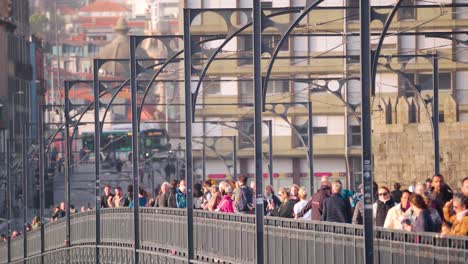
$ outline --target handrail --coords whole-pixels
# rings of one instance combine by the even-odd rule
[[[271,256],[299,263],[306,261],[317,262],[338,262],[352,256],[358,263],[361,257],[357,252],[363,248],[363,227],[359,225],[289,219],[274,217],[265,217],[265,239],[267,243],[266,256],[270,263],[280,263]],[[194,239],[196,262],[221,260],[227,263],[252,263],[255,258],[254,246],[255,226],[255,216],[247,214],[229,214],[217,212],[194,210]],[[405,231],[393,230],[375,227],[375,246],[380,260],[390,255],[394,258],[406,253],[408,261],[413,259],[430,260],[437,259],[448,260],[452,263],[464,263],[468,256],[468,237],[447,236],[443,238],[440,234],[430,233],[413,233]],[[155,259],[168,258],[181,259],[186,252],[185,230],[186,226],[185,210],[169,208],[140,208],[140,215],[141,252],[148,258]],[[46,256],[63,254],[67,250],[79,256],[91,258],[95,249],[95,231],[94,226],[95,216],[93,210],[71,215],[72,231],[71,247],[66,248],[64,243],[65,233],[65,219],[45,224]],[[127,208],[102,209],[102,246],[106,253],[102,257],[114,258],[114,254],[125,259],[131,259],[128,254],[132,254],[133,224],[132,209]],[[40,240],[36,229],[28,233],[28,260],[39,256]],[[12,239],[12,262],[20,262],[23,258],[22,250],[23,246],[21,236]],[[290,247],[291,243],[313,245],[315,254],[308,253],[304,256],[297,256],[296,249]],[[320,250],[331,246],[346,249],[344,255],[336,255],[334,251],[322,254]],[[7,242],[0,242],[0,263],[6,263]],[[289,249],[285,251],[276,247],[289,245]]]

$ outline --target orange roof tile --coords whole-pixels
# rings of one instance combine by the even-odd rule
[[[88,5],[83,7],[78,11],[83,12],[130,12],[130,10],[123,5],[113,2],[103,1],[99,1],[97,2],[91,3]]]

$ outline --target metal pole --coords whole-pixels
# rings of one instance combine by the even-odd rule
[[[262,22],[261,3],[257,0],[253,0],[253,54],[254,76],[254,128],[255,150],[255,171],[256,193],[255,202],[256,208],[255,212],[256,218],[256,263],[260,264],[264,263],[263,246],[263,235],[264,231],[263,224],[263,204],[262,191],[263,187],[262,162],[262,112],[263,104],[262,99],[263,95],[262,88],[261,50],[262,42]]]
[[[95,132],[94,144],[95,166],[95,197],[96,195],[95,203],[96,224],[95,233],[96,240],[95,247],[95,257],[96,264],[99,264],[99,256],[100,234],[100,140],[100,135],[101,137],[100,128],[99,108],[100,103],[99,96],[100,92],[100,88],[98,72],[100,67],[100,63],[98,59],[94,59],[93,64],[93,79],[94,101],[94,126]]]
[[[131,92],[132,136],[132,171],[134,191],[133,192],[133,198],[134,204],[133,211],[134,229],[133,227],[134,241],[134,246],[133,250],[134,258],[134,263],[139,263],[139,256],[138,252],[140,240],[139,237],[139,199],[138,195],[139,191],[139,148],[138,139],[139,127],[138,118],[137,89],[137,84],[136,80],[137,76],[136,58],[135,54],[136,48],[136,38],[131,36],[130,41],[130,63],[131,71],[130,78]]]
[[[23,179],[22,193],[23,197],[23,244],[24,242],[23,253],[24,259],[28,258],[27,257],[27,231],[26,227],[27,221],[27,212],[28,214],[27,205],[27,188],[28,184],[27,175],[27,169],[28,165],[27,158],[26,134],[26,123],[23,119],[22,130],[22,163],[23,169],[22,173]]]
[[[236,181],[237,181],[237,136],[233,136],[232,138],[233,144],[233,180]]]
[[[203,180],[206,180],[207,179],[206,174],[206,148],[205,143],[206,145],[206,140],[204,136],[203,140],[202,153],[202,166]]]
[[[184,9],[184,37],[183,35],[184,43],[184,74],[185,96],[185,122],[186,146],[185,150],[186,168],[187,203],[187,255],[188,263],[190,263],[194,256],[193,231],[193,197],[192,190],[193,186],[192,141],[192,103],[191,80],[191,72],[192,66],[191,59],[192,53],[191,55],[192,44],[190,32],[191,18],[191,11],[188,9]]]
[[[432,116],[433,126],[434,148],[434,175],[440,174],[440,162],[439,139],[439,77],[438,70],[439,72],[438,61],[438,54],[434,54],[432,58],[433,66],[433,98],[432,109],[433,111]]]
[[[310,100],[307,105],[308,113],[308,159],[309,167],[310,187],[310,195],[314,194],[314,168],[313,161],[314,163],[313,152],[313,132],[312,111],[312,103]]]
[[[181,151],[181,147],[182,146],[178,145],[176,156],[176,173],[175,175],[176,179],[180,181],[181,177],[180,172],[180,163],[179,159]]]
[[[7,190],[8,195],[7,206],[7,217],[8,221],[7,224],[8,234],[7,241],[8,245],[7,260],[9,264],[11,261],[11,229],[12,207],[12,196],[11,175],[11,167],[10,169],[11,163],[10,165],[11,159],[11,139],[8,138],[7,141],[7,166],[6,164],[7,170],[7,184],[8,192]],[[8,137],[11,137],[11,133],[12,131],[10,128]]]
[[[66,214],[66,232],[65,245],[66,247],[70,246],[70,176],[71,154],[71,146],[69,130],[70,122],[70,114],[69,116],[70,108],[69,95],[70,83],[65,81],[64,93],[65,103],[64,101],[65,129],[65,149],[66,153],[65,160],[65,178],[64,176],[65,184],[65,192]]]
[[[373,196],[373,177],[372,172],[371,123],[370,94],[371,92],[371,60],[370,37],[370,0],[361,0],[360,5],[360,28],[361,60],[360,65],[362,92],[362,100],[361,104],[362,108],[362,120],[361,124],[362,136],[362,151],[364,198],[364,242],[365,264],[371,264],[374,262],[373,245],[373,214],[372,210]]]
[[[38,126],[39,148],[39,166],[40,188],[39,198],[40,200],[40,218],[41,226],[40,224],[41,244],[41,263],[44,264],[45,241],[44,232],[44,226],[45,222],[44,218],[45,198],[45,154],[44,149],[45,151],[44,136],[43,134],[44,130],[44,115],[43,106],[41,105],[39,109],[38,118]]]
[[[269,167],[268,165],[269,173],[269,182],[270,186],[273,186],[273,147],[272,128],[272,120],[268,120],[267,122],[268,126],[269,144]]]

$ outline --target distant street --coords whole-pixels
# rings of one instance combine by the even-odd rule
[[[95,201],[95,168],[94,163],[79,163],[70,177],[71,181],[71,203],[78,211],[82,205],[83,206],[94,207]],[[122,172],[117,172],[115,168],[107,169],[101,169],[100,180],[101,189],[108,183],[113,189],[119,185],[125,193],[126,192],[127,186],[132,183],[131,166],[127,166],[122,167]],[[61,202],[65,200],[65,187],[63,169],[61,173],[57,173],[54,182],[54,204],[58,205]],[[149,193],[153,188],[151,178],[147,178],[152,175],[148,170],[139,186],[145,188]],[[163,177],[159,175],[155,174],[154,182],[156,186],[163,181]]]

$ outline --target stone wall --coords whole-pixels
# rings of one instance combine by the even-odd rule
[[[383,105],[392,107],[384,107],[382,115],[375,114],[373,129],[373,148],[375,175],[376,182],[390,186],[396,181],[400,181],[405,187],[414,182],[423,181],[427,178],[432,176],[434,171],[434,159],[432,129],[427,113],[420,102],[416,108],[418,112],[416,123],[409,123],[410,118],[408,118],[412,103],[416,104],[417,100],[396,97],[382,99]],[[447,182],[454,188],[459,189],[461,179],[468,176],[468,122],[457,122],[457,107],[455,101],[448,95],[441,98],[439,107],[444,113],[444,122],[440,124],[440,162],[441,174],[445,176]],[[392,124],[387,124],[390,118],[384,119],[392,110]]]

